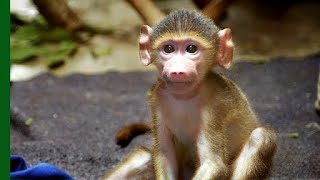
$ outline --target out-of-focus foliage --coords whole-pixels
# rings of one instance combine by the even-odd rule
[[[33,120],[32,118],[28,118],[25,122],[26,127],[27,126],[30,126],[32,124]]]
[[[112,54],[112,48],[106,48],[102,49],[98,49],[98,50],[93,49],[90,51],[92,56],[95,58],[98,58],[102,56],[108,56]]]
[[[34,58],[39,58],[45,61],[48,67],[54,67],[57,65],[62,64],[67,57],[76,49],[76,44],[73,40],[73,37],[70,33],[63,29],[57,28],[49,28],[45,22],[41,21],[30,23],[23,25],[17,27],[15,32],[11,33],[11,43],[10,47],[11,55],[11,63],[23,63]]]
[[[149,99],[150,99],[152,95],[151,91],[147,91],[145,94],[146,98]]]
[[[301,135],[297,132],[292,132],[294,133],[290,133],[287,135],[291,138],[297,138]]]

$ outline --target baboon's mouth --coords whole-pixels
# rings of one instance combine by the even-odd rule
[[[167,81],[168,84],[172,84],[172,85],[176,84],[179,85],[177,84],[184,85],[188,85],[192,83],[191,81]]]
[[[167,84],[170,89],[181,90],[186,89],[191,86],[192,86],[192,82],[190,81],[167,81]]]

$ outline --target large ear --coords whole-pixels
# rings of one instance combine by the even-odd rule
[[[231,30],[230,28],[225,28],[227,29],[220,30],[218,33],[218,39],[219,37],[218,44],[219,47],[217,56],[218,58],[218,64],[222,67],[226,69],[228,69],[231,65],[232,60],[233,56],[234,46],[232,39]]]
[[[152,32],[152,28],[147,25],[142,25],[140,30],[139,45],[139,53],[141,62],[146,66],[150,64],[152,62],[150,53],[151,51],[151,45],[150,36]]]

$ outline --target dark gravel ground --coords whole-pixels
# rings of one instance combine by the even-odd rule
[[[121,149],[115,144],[114,137],[118,129],[125,125],[135,122],[148,121],[148,113],[145,94],[156,77],[156,72],[138,72],[126,73],[110,72],[105,74],[91,76],[77,75],[61,78],[45,75],[35,78],[30,81],[13,83],[11,90],[11,106],[24,117],[32,117],[33,121],[30,127],[26,127],[21,120],[11,120],[11,153],[23,155],[31,166],[41,162],[48,162],[66,171],[77,179],[98,179],[114,166],[126,154],[137,146],[151,144],[150,135],[138,136],[127,148]],[[313,104],[316,98],[316,88],[320,55],[313,55],[298,61],[280,58],[261,64],[239,63],[234,65],[232,70],[223,73],[235,80],[240,87],[244,90],[262,122],[271,125],[278,132],[278,148],[271,177],[275,179],[320,179],[320,132],[313,133],[315,128],[307,128],[308,123],[320,123],[319,118],[315,112]],[[289,133],[300,133],[298,138],[289,137]]]

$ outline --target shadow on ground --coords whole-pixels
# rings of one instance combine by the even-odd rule
[[[135,122],[147,121],[148,113],[145,94],[156,77],[155,72],[133,72],[127,73],[109,72],[102,75],[76,75],[60,78],[49,75],[43,75],[29,81],[14,83],[11,88],[11,106],[27,117],[33,117],[33,122],[28,131],[15,120],[11,122],[11,153],[23,155],[30,164],[34,165],[40,162],[46,162],[51,163],[68,172],[77,179],[97,179],[102,176],[113,166],[120,161],[122,157],[137,146],[151,144],[149,134],[137,138],[125,149],[118,148],[114,140],[114,134],[123,126]],[[241,62],[235,65],[231,70],[223,73],[235,80],[247,95],[262,122],[269,124],[277,131],[279,139],[279,147],[274,163],[274,167],[271,175],[272,179],[295,179],[320,178],[320,133],[309,127],[310,123],[320,123],[319,118],[315,113],[313,104],[316,98],[316,85],[320,60],[320,55],[307,56],[303,61],[291,61],[285,58],[279,58],[263,64]],[[295,138],[289,137],[289,133],[299,133],[299,137]]]

